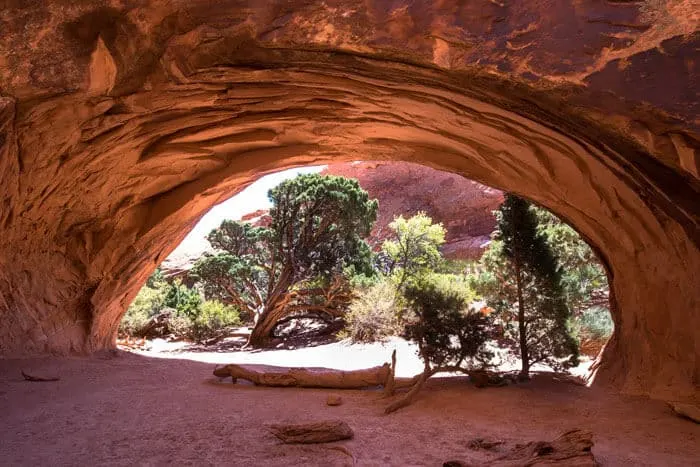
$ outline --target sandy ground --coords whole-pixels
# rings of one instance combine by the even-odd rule
[[[414,404],[388,417],[381,413],[386,404],[378,390],[341,391],[345,403],[337,408],[325,406],[326,390],[266,388],[220,381],[211,374],[215,362],[247,361],[272,364],[319,365],[347,368],[378,365],[397,343],[385,345],[356,348],[340,344],[288,351],[221,353],[158,352],[130,353],[125,352],[89,358],[53,358],[22,360],[0,360],[0,465],[254,465],[269,466],[310,465],[352,465],[352,458],[330,446],[343,445],[355,457],[355,465],[438,466],[447,460],[460,459],[478,465],[496,454],[468,449],[470,439],[485,438],[505,441],[504,449],[523,442],[553,438],[570,427],[593,430],[595,455],[603,466],[700,466],[700,425],[676,417],[663,402],[617,395],[553,380],[547,375],[538,376],[530,383],[500,388],[478,389],[459,377],[432,379]],[[312,421],[338,418],[347,421],[355,430],[355,439],[328,445],[283,445],[264,429],[270,423]],[[39,375],[60,375],[60,382],[24,382],[20,369]],[[400,350],[399,373],[410,374],[413,363],[406,356],[411,347]]]

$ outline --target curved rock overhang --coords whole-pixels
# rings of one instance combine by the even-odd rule
[[[663,6],[674,21],[652,23],[660,3],[578,2],[576,7],[543,1],[516,7],[489,1],[427,1],[387,7],[384,2],[297,2],[268,2],[261,8],[248,8],[249,2],[126,2],[118,7],[87,1],[71,7],[66,1],[0,11],[2,63],[0,70],[0,271],[0,346],[4,355],[87,352],[113,347],[119,319],[143,282],[211,206],[231,196],[263,174],[294,166],[356,160],[405,160],[451,171],[536,201],[568,220],[593,244],[607,265],[612,284],[616,330],[602,357],[597,381],[634,393],[677,399],[697,398],[700,378],[700,294],[700,204],[697,72],[698,24],[687,17],[691,2],[668,2]]]

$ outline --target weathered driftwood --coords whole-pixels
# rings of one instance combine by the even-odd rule
[[[524,445],[517,445],[507,453],[493,460],[479,462],[479,466],[502,467],[526,467],[560,465],[570,467],[590,467],[598,465],[591,451],[593,444],[591,432],[575,429],[564,433],[558,438],[550,442],[541,441],[528,443]],[[443,467],[467,467],[476,465],[467,461],[451,460],[443,463]],[[496,448],[501,442],[489,443],[491,448]]]
[[[678,416],[682,417],[700,424],[700,407],[689,404],[677,403],[668,403],[671,407]]]
[[[474,438],[468,442],[467,447],[472,450],[478,451],[479,450],[484,450],[491,451],[504,444],[504,442],[499,440],[490,440],[482,438]]]
[[[214,369],[214,375],[220,377],[232,377],[235,383],[238,378],[250,381],[257,385],[280,387],[298,387],[344,389],[355,389],[385,385],[390,374],[390,368],[389,364],[366,369],[347,371],[323,368],[281,367],[274,366],[245,364],[246,365],[230,364]]]
[[[454,366],[445,366],[433,368],[426,366],[424,372],[412,378],[395,378],[392,382],[394,388],[405,387],[410,387],[412,388],[399,399],[393,402],[385,408],[385,414],[389,414],[404,407],[410,405],[427,380],[434,375],[438,373],[449,372],[460,372],[469,375],[475,386],[480,388],[504,386],[508,384],[505,378],[497,374],[483,370],[472,370]],[[393,389],[390,394],[385,390],[385,394],[390,395],[394,393]]]
[[[429,372],[424,372],[418,376],[417,380],[412,387],[404,396],[390,404],[385,408],[385,414],[389,414],[399,409],[409,405],[412,402],[416,395],[421,389],[429,377]]]
[[[26,381],[35,382],[49,382],[58,381],[61,379],[58,377],[43,377],[30,375],[21,370],[22,375]]]
[[[395,373],[396,363],[396,350],[394,349],[392,353],[392,357],[391,362],[390,371],[387,377],[386,383],[384,385],[384,396],[389,397],[393,395],[395,391],[396,385]]]
[[[354,432],[345,421],[338,420],[325,421],[301,424],[278,424],[269,426],[270,432],[286,444],[301,444],[324,443],[350,439],[354,436]]]
[[[513,467],[555,465],[564,465],[572,467],[586,467],[598,465],[591,450],[593,445],[592,432],[583,430],[575,429],[564,433],[554,441],[548,442],[543,441],[531,442],[513,449],[509,453],[485,465],[496,467]]]

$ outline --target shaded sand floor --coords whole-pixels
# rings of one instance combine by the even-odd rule
[[[265,424],[342,418],[355,429],[355,439],[341,443],[355,456],[356,465],[441,465],[445,460],[459,459],[478,463],[490,457],[485,452],[469,450],[468,441],[476,437],[504,440],[510,447],[517,442],[550,439],[571,427],[594,431],[594,454],[602,465],[700,466],[700,425],[676,417],[663,402],[623,396],[551,380],[550,376],[538,376],[531,383],[501,388],[476,389],[462,378],[443,378],[430,381],[414,404],[388,417],[381,414],[386,402],[379,391],[342,391],[344,405],[336,407],[325,406],[326,390],[265,388],[242,384],[221,383],[211,375],[214,364],[174,358],[154,358],[120,351],[115,356],[58,359],[0,360],[0,463],[4,465],[256,465],[265,466],[316,465],[352,465],[349,457],[340,451],[319,445],[297,446],[282,445],[265,430]],[[236,357],[273,364],[315,364],[307,348],[286,354],[261,352],[240,355]],[[41,375],[59,375],[62,380],[51,383],[33,383],[22,380],[20,368]],[[235,361],[231,355],[210,356],[200,352],[195,357],[205,360]],[[335,355],[340,367],[352,360],[352,348],[348,354]],[[367,363],[358,351],[356,364]]]

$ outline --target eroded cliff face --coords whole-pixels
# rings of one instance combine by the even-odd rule
[[[442,223],[446,230],[446,241],[442,249],[444,255],[451,259],[479,259],[497,222],[493,213],[503,201],[502,192],[455,174],[438,171],[422,165],[403,162],[354,162],[342,164],[331,164],[320,173],[357,179],[362,188],[380,202],[377,220],[368,241],[375,249],[380,247],[384,240],[392,235],[389,225],[396,216],[410,217],[421,211],[425,212],[437,223]]]
[[[491,186],[529,197],[570,221],[598,250],[609,268],[615,302],[616,333],[603,354],[597,381],[629,392],[678,399],[697,398],[700,375],[700,307],[698,294],[700,227],[698,56],[700,37],[696,1],[527,1],[308,1],[88,0],[77,3],[60,0],[43,2],[5,2],[0,10],[0,293],[0,343],[2,355],[85,352],[112,347],[121,314],[148,275],[210,207],[233,194],[262,174],[291,166],[360,160],[404,160],[458,173]]]

